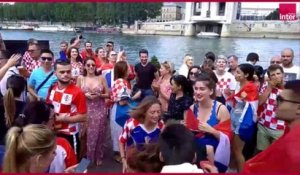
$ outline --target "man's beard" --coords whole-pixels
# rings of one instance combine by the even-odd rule
[[[58,79],[59,83],[62,83],[60,84],[66,85],[70,83],[70,80],[66,81]]]

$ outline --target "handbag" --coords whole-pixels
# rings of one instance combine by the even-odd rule
[[[35,90],[37,94],[42,87],[50,78],[54,73],[53,70],[44,80],[36,89],[37,90]],[[37,98],[30,94],[29,97],[30,101],[37,101]]]

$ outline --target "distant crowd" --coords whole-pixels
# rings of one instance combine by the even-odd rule
[[[270,63],[267,69],[259,66],[259,53],[250,52],[242,63],[236,55],[217,55],[212,51],[206,52],[202,65],[195,65],[193,55],[185,54],[180,70],[175,70],[173,62],[160,60],[159,64],[150,63],[148,49],[140,49],[138,55],[140,62],[133,66],[129,63],[126,51],[123,47],[116,53],[113,40],[93,50],[93,42],[85,41],[81,49],[82,36],[78,35],[69,42],[61,41],[59,55],[54,55],[50,48],[42,48],[37,39],[29,39],[27,49],[23,55],[10,52],[1,40],[0,61],[0,166],[3,173],[53,173],[78,172],[82,167],[78,164],[82,158],[88,159],[92,164],[101,168],[108,149],[114,151],[112,159],[122,164],[122,172],[185,173],[264,172],[300,172],[300,151],[295,150],[300,146],[300,66],[294,60],[294,51],[290,48],[285,48],[269,59]]]

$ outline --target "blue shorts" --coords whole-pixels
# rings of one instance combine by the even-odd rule
[[[240,119],[244,109],[245,105],[245,103],[241,101],[238,101],[234,109],[233,107],[230,112],[231,122],[231,127],[233,132],[238,135],[239,134],[240,124],[241,124]]]
[[[235,114],[231,113],[230,117],[231,115],[231,127],[233,132],[237,135],[239,134],[240,123],[239,119],[240,121],[240,116],[236,116]]]

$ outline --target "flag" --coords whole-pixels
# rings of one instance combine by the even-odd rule
[[[277,140],[272,143],[267,149],[258,154],[254,157],[246,162],[243,169],[244,173],[300,173],[300,168],[299,164],[300,160],[300,153],[299,149],[300,145],[300,124],[296,124],[281,137]],[[285,129],[288,130],[288,128]]]
[[[249,82],[236,94],[228,98],[227,100],[231,106],[227,107],[230,111],[231,118],[239,118],[240,128],[239,126],[238,134],[241,139],[245,142],[250,141],[252,137],[255,132],[255,126],[257,118],[258,98],[258,91],[257,87],[253,82]]]
[[[130,118],[129,113],[129,111],[138,105],[138,103],[132,100],[128,100],[128,104],[124,105],[120,105],[117,101],[116,113],[116,117],[115,119],[116,123],[117,123],[122,127],[124,127],[126,121]]]
[[[215,153],[215,160],[214,165],[218,168],[219,172],[226,172],[227,169],[229,165],[230,157],[230,141],[233,137],[233,134],[231,128],[231,122],[229,118],[228,120],[221,122],[220,122],[214,126],[211,126],[220,132],[220,138],[217,145]],[[191,109],[188,109],[186,114],[187,114],[185,119],[186,127],[190,129],[190,130],[194,132],[198,130],[197,134],[194,136],[197,138],[205,137],[206,135],[198,129],[198,125],[197,125],[199,122],[194,114]],[[212,145],[214,145],[213,142],[218,139],[211,139]]]

